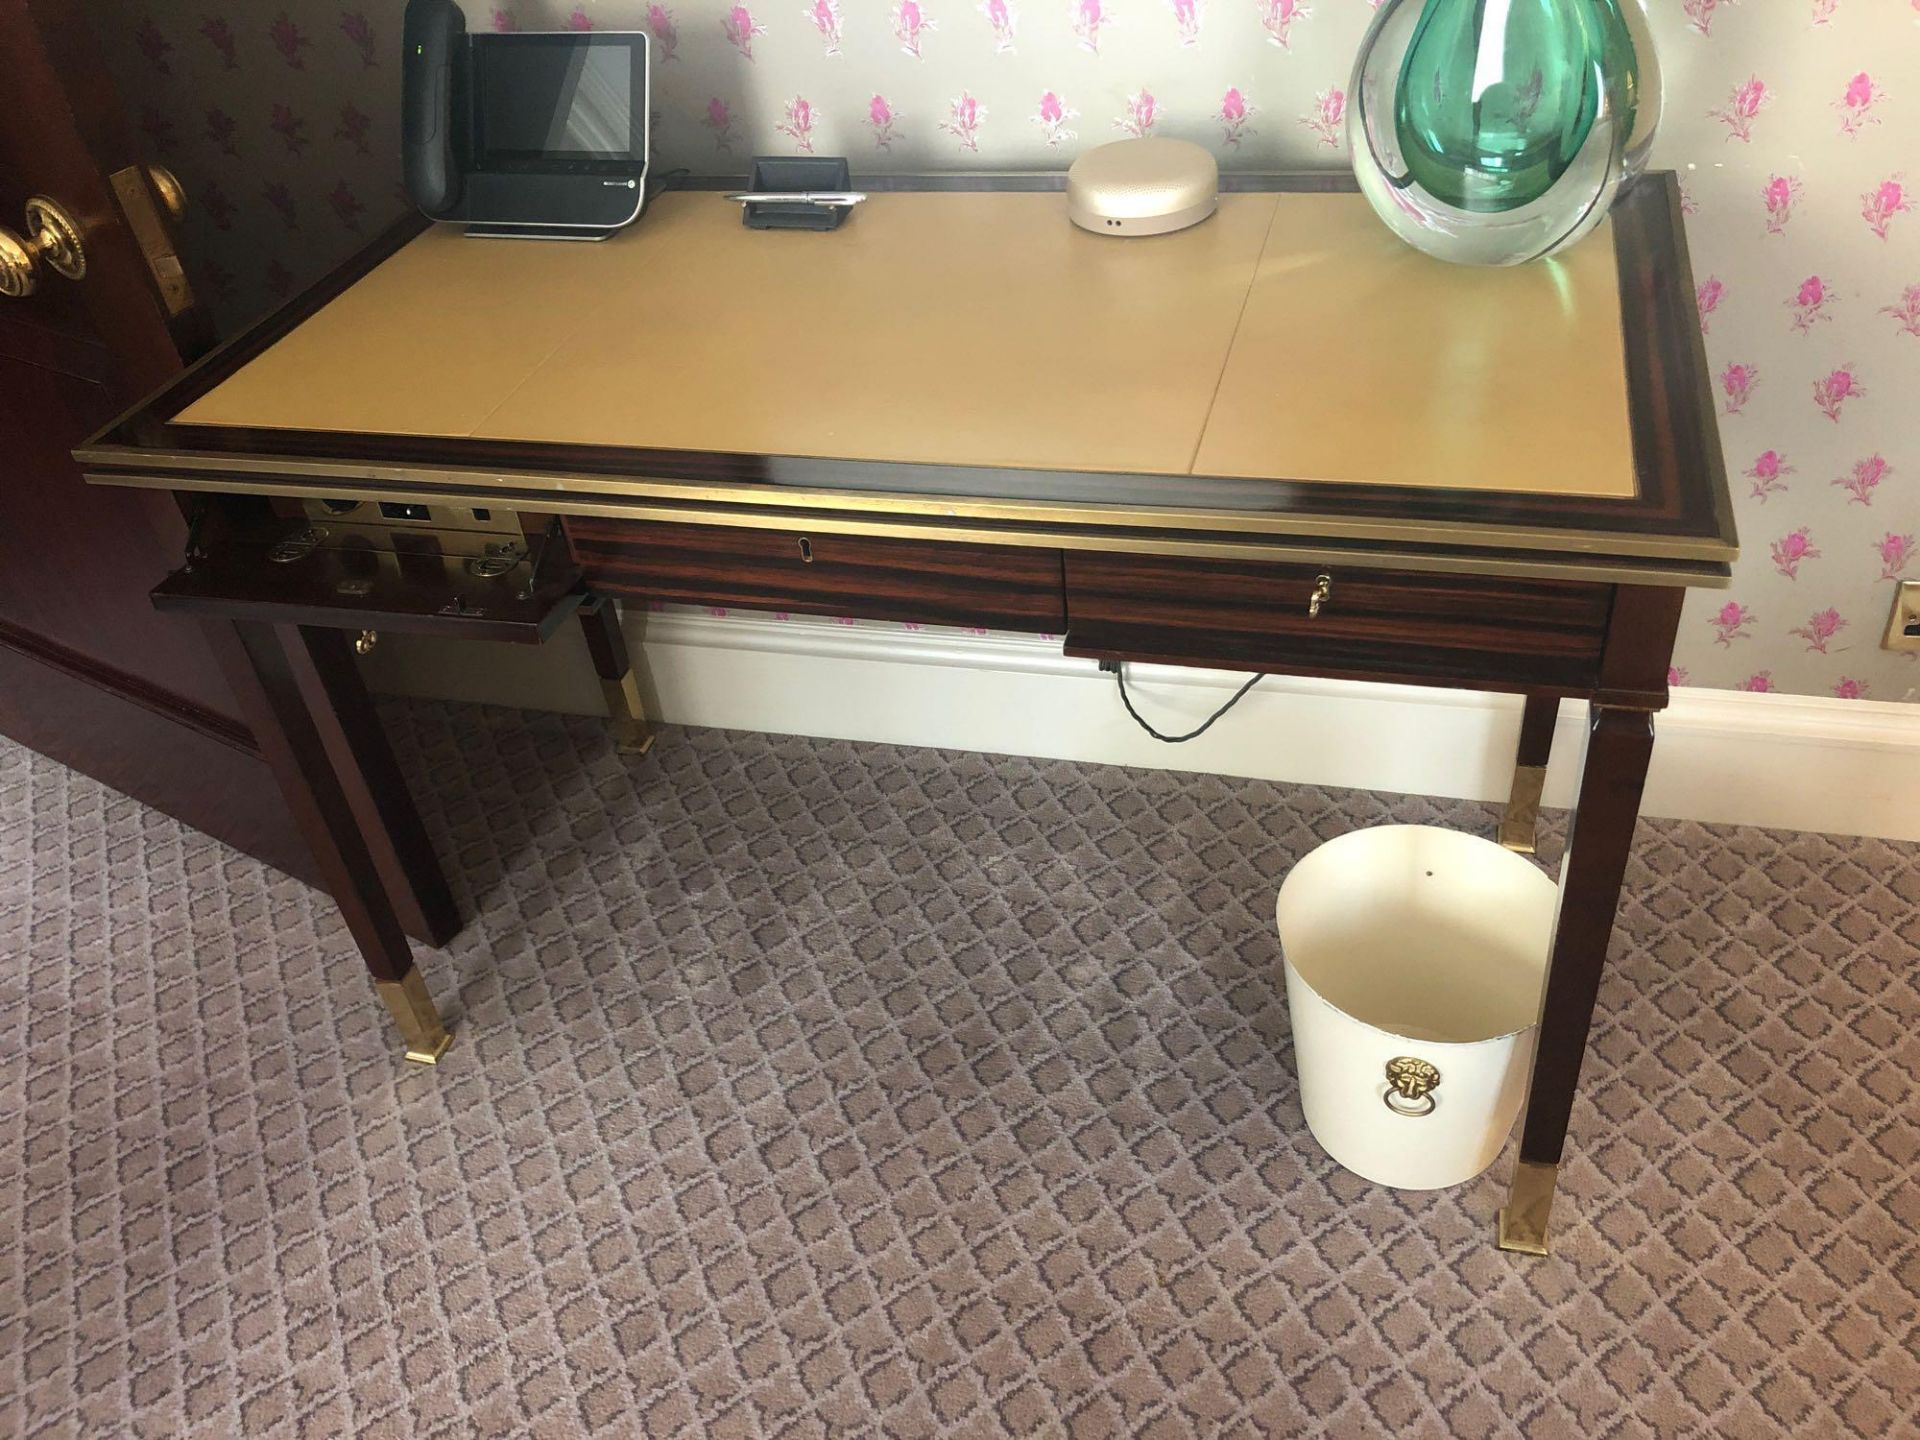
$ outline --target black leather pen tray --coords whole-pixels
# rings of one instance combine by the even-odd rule
[[[755,157],[748,189],[757,192],[842,191],[851,189],[850,166],[846,157]],[[749,228],[770,229],[831,230],[845,221],[849,207],[827,207],[804,204],[768,204],[749,202],[743,206],[743,224]]]

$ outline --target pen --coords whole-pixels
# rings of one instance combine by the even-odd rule
[[[864,201],[866,194],[859,192],[808,191],[804,192],[741,192],[726,194],[726,199],[743,203],[780,204],[804,204],[822,207],[843,208],[850,207]]]

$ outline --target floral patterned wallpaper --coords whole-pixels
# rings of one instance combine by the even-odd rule
[[[1895,581],[1920,566],[1920,0],[1648,0],[1665,78],[1665,114],[1653,161],[1682,173],[1697,286],[1745,553],[1730,590],[1690,596],[1674,678],[1678,683],[1856,698],[1916,699],[1920,664],[1877,648]],[[1125,135],[1174,135],[1208,145],[1228,168],[1342,166],[1348,69],[1373,9],[1367,0],[466,0],[470,28],[647,28],[655,38],[654,131],[660,161],[709,173],[743,169],[754,152],[847,153],[861,170],[1064,166],[1083,147]],[[233,329],[338,261],[400,211],[396,93],[401,0],[90,0],[101,42],[154,156],[178,172],[189,193],[188,256],[225,326]]]

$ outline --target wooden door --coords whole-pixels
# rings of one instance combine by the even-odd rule
[[[207,327],[174,254],[167,179],[142,167],[118,99],[75,0],[0,0],[0,230],[0,314],[0,732],[293,873],[310,876],[314,867],[229,688],[219,647],[233,645],[230,629],[183,622],[153,611],[147,593],[183,556],[186,523],[169,495],[88,487],[70,457],[71,447],[174,373],[207,343]],[[79,256],[60,243],[60,216],[71,222]],[[52,201],[37,210],[41,224],[28,223],[29,200]]]

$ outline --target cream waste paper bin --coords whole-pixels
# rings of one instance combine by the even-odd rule
[[[1376,1183],[1407,1189],[1436,1189],[1470,1180],[1498,1157],[1523,1102],[1537,1035],[1538,1012],[1556,907],[1557,886],[1529,861],[1487,840],[1437,827],[1389,825],[1349,833],[1317,847],[1293,867],[1278,895],[1277,913],[1303,1110],[1312,1135],[1339,1164]]]

